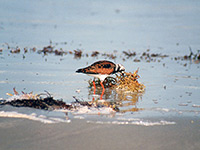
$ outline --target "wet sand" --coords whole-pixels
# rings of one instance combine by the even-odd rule
[[[46,124],[38,122],[25,119],[18,119],[8,118],[0,119],[0,129],[1,141],[0,139],[1,150],[34,150],[38,149],[49,150],[62,150],[60,149],[75,150],[80,149],[85,150],[104,149],[115,150],[130,149],[161,150],[159,149],[166,150],[198,150],[200,146],[200,119],[193,117],[173,117],[173,120],[177,120],[175,125],[156,126],[147,127],[143,126],[131,125],[124,125],[102,124],[87,123],[85,120],[74,120],[70,123],[66,123]]]

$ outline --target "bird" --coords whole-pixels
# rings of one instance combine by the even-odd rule
[[[123,73],[125,71],[125,67],[124,66],[120,64],[116,64],[110,61],[105,60],[102,60],[95,62],[92,64],[84,68],[79,68],[81,69],[76,70],[76,73],[81,73],[86,74],[90,76],[93,76],[94,78],[98,78],[100,79],[100,83],[103,89],[102,93],[103,93],[105,89],[103,83],[103,82],[105,79],[107,77],[113,74],[118,73]],[[95,90],[96,88],[94,80],[93,79],[94,92],[95,94]]]

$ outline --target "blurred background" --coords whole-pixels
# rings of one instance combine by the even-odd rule
[[[57,1],[53,0],[29,0],[31,1],[22,0],[14,1],[0,0],[0,43],[7,43],[24,47],[38,46],[37,47],[46,45],[50,40],[54,42],[68,42],[66,48],[71,49],[80,49],[88,51],[97,50],[109,51],[110,50],[123,50],[132,49],[136,51],[140,51],[149,48],[155,51],[173,53],[181,52],[186,53],[190,45],[195,50],[200,48],[200,1],[196,0],[166,0],[143,0],[112,0],[108,1],[84,0],[75,1],[65,0],[61,0]]]

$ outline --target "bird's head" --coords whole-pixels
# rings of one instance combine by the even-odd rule
[[[125,67],[124,66],[120,64],[116,64],[116,68],[115,71],[117,72],[124,73],[125,69]]]

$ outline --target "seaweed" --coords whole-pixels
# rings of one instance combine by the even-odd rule
[[[132,92],[140,93],[144,92],[145,88],[145,86],[143,84],[139,83],[138,79],[141,77],[138,74],[138,68],[136,71],[132,73],[130,71],[129,73],[127,72],[122,73],[119,75],[116,74],[116,78],[112,77],[107,77],[103,82],[104,87],[106,88],[110,88],[110,87],[118,89],[121,89]],[[90,79],[88,82],[89,83],[89,87],[93,87],[93,81],[95,81],[95,85],[98,87],[101,87],[100,83],[100,79],[96,78],[93,80]]]
[[[10,53],[20,53],[21,49],[20,51],[20,48],[16,47],[15,49],[10,50]]]
[[[101,50],[97,50],[93,51],[90,53],[83,53],[83,51],[79,49],[71,50],[64,50],[61,48],[57,49],[58,45],[65,45],[68,43],[66,42],[61,42],[59,43],[50,41],[50,45],[45,46],[41,49],[37,50],[36,47],[30,48],[26,47],[22,48],[19,48],[19,46],[11,46],[7,43],[2,44],[3,47],[7,47],[5,49],[9,50],[11,54],[19,54],[22,52],[25,54],[29,52],[36,52],[36,50],[38,54],[48,55],[49,54],[53,54],[57,56],[61,56],[65,55],[70,54],[74,56],[74,59],[80,59],[85,56],[88,57],[96,57],[96,58],[100,57],[106,59],[115,59],[120,57],[123,61],[130,60],[131,60],[137,63],[140,62],[144,62],[148,63],[152,62],[156,62],[160,63],[164,58],[171,57],[171,60],[175,60],[176,61],[180,60],[183,61],[188,60],[193,62],[196,64],[200,63],[200,50],[197,50],[197,53],[193,52],[191,47],[189,47],[189,49],[190,53],[188,54],[177,56],[170,56],[166,54],[158,53],[154,53],[149,49],[147,49],[140,53],[139,54],[137,49],[137,51],[129,50],[125,50],[121,52],[121,55],[116,55],[117,53],[117,49],[112,52],[106,53],[108,52],[101,52]],[[3,53],[4,49],[5,48],[0,48],[0,53]],[[23,55],[23,59],[26,59],[25,55]],[[187,63],[182,65],[187,66]]]
[[[75,59],[83,57],[82,56],[82,51],[78,49],[79,50],[74,50],[74,57]]]
[[[91,55],[91,57],[97,57],[100,53],[97,51],[93,51]]]
[[[189,47],[189,49],[190,53],[187,55],[175,57],[174,58],[175,61],[180,60],[190,60],[191,62],[191,60],[195,62],[196,61],[200,61],[200,50],[197,50],[196,53],[193,52],[191,47]]]
[[[122,74],[119,75],[121,76],[117,76],[117,89],[122,89],[128,91],[137,93],[141,93],[144,92],[145,88],[146,87],[142,84],[138,82],[138,78],[140,78],[140,76],[138,74],[138,68],[136,71],[132,73],[130,71],[129,73],[125,72]]]
[[[16,107],[29,107],[38,109],[47,110],[64,109],[72,109],[72,106],[67,104],[64,102],[60,100],[56,100],[52,97],[47,97],[45,98],[29,99],[18,99],[11,101],[5,101],[2,103],[0,103],[0,105],[10,105]]]
[[[185,59],[183,60],[192,60],[197,61],[195,60],[200,60],[200,50],[197,50],[196,54],[195,52],[194,54],[191,47],[189,47],[190,53],[189,55],[185,55],[183,58]]]
[[[136,52],[131,52],[130,49],[127,53],[127,51],[123,51],[123,55],[124,53],[126,57],[127,55],[127,58],[134,56],[136,56]]]
[[[13,87],[14,95],[8,93],[7,95],[13,96],[12,99],[8,100],[1,100],[0,103],[1,106],[9,105],[15,107],[26,107],[50,111],[60,109],[70,110],[74,110],[78,109],[82,106],[86,106],[89,108],[93,107],[94,108],[110,107],[111,108],[115,111],[119,111],[119,108],[115,105],[116,103],[111,102],[101,103],[103,102],[93,101],[88,102],[86,101],[81,101],[74,96],[73,97],[75,100],[76,101],[69,104],[67,104],[62,100],[57,100],[53,98],[49,92],[45,91],[47,93],[38,94],[37,96],[33,96],[31,91],[29,94],[22,92],[22,95],[19,95],[19,93]],[[41,95],[45,95],[46,96],[45,98],[41,97]]]

